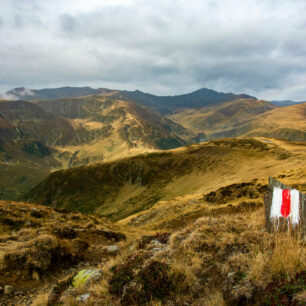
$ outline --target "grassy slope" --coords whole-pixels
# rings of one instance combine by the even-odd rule
[[[179,125],[149,109],[126,101],[111,101],[104,97],[88,96],[90,97],[74,98],[32,103],[20,101],[2,101],[0,107],[0,169],[1,173],[0,182],[0,199],[18,199],[21,194],[26,192],[32,188],[48,175],[52,171],[80,165],[84,165],[155,151],[159,149],[168,149],[184,145],[191,142],[194,135]],[[44,152],[39,151],[40,146]]]
[[[202,131],[206,133],[210,139],[226,137],[249,136],[255,136],[274,137],[297,141],[306,141],[306,111],[306,103],[280,108],[273,106],[270,102],[248,99],[244,99],[215,106],[207,107],[196,110],[184,110],[168,117],[180,123],[184,126],[198,132]]]
[[[66,99],[55,101],[40,102],[39,105],[45,108],[47,111],[54,112],[58,115],[65,116],[73,125],[75,129],[82,128],[95,134],[104,129],[108,131],[100,136],[98,135],[90,141],[84,142],[77,145],[67,145],[56,148],[60,151],[59,159],[67,166],[69,162],[75,165],[85,165],[95,162],[99,162],[117,159],[146,152],[150,152],[160,149],[167,149],[184,145],[192,141],[193,134],[179,125],[160,115],[153,111],[126,101],[111,101],[103,97],[85,97],[74,99]],[[73,159],[69,160],[73,155]]]
[[[5,295],[1,291],[0,300],[0,305],[24,305],[36,295],[37,290],[45,285],[49,290],[57,280],[86,267],[84,262],[93,267],[101,263],[101,257],[107,258],[110,256],[102,249],[107,245],[114,243],[121,245],[124,238],[121,229],[126,233],[125,228],[117,226],[108,221],[97,216],[68,212],[60,212],[51,208],[20,202],[0,201],[0,284],[2,288],[8,284],[12,285],[15,291],[20,292],[16,295]]]
[[[51,175],[28,194],[27,200],[53,206],[86,212],[95,212],[116,220],[124,218],[149,208],[161,200],[167,200],[186,195],[198,196],[216,189],[233,183],[248,182],[254,179],[266,180],[269,175],[277,176],[287,169],[299,171],[301,175],[306,175],[303,166],[305,158],[305,145],[274,140],[270,143],[254,139],[227,139],[208,142],[200,145],[195,145],[166,152],[141,155],[112,162],[77,168],[56,172]],[[281,161],[282,167],[278,166]]]
[[[144,301],[150,301],[148,305],[158,304],[173,305],[236,305],[249,304],[254,305],[303,304],[305,300],[305,243],[292,237],[287,233],[269,234],[264,229],[263,195],[268,176],[273,175],[285,183],[294,186],[302,191],[306,192],[305,144],[271,139],[243,139],[220,140],[161,153],[153,153],[95,166],[76,168],[53,174],[49,179],[48,190],[39,187],[36,191],[46,198],[48,191],[51,197],[58,192],[58,198],[88,196],[89,204],[104,191],[118,195],[114,204],[129,210],[128,214],[145,203],[144,196],[155,190],[164,198],[148,209],[113,224],[97,216],[63,211],[31,204],[0,202],[0,269],[9,269],[10,273],[0,273],[0,287],[9,284],[23,294],[16,296],[0,296],[0,302],[7,304],[13,301],[21,305],[24,298],[34,301],[34,305],[45,305],[51,288],[59,280],[71,272],[75,274],[85,267],[103,269],[103,278],[86,288],[91,295],[87,305],[144,305]],[[95,233],[98,228],[119,231],[126,234],[127,241],[115,242]],[[112,258],[104,252],[104,246],[115,243],[120,246],[120,253]],[[70,296],[62,296],[64,304],[76,304],[76,298],[85,292],[81,287]],[[142,195],[133,205],[124,201],[130,196],[135,197]],[[84,250],[79,240],[89,242],[89,248]],[[77,238],[69,237],[72,232],[78,232]],[[25,258],[21,266],[19,258]]]
[[[242,125],[249,121],[253,116],[275,108],[271,103],[265,101],[250,99],[240,99],[213,106],[209,106],[197,109],[187,109],[169,116],[172,119],[183,124],[190,129],[195,129],[199,131],[208,130],[210,134],[213,132],[217,132],[237,126]]]
[[[255,117],[252,123],[255,128],[246,135],[259,135],[267,137],[275,137],[285,139],[300,141],[306,141],[306,103],[299,104],[275,109]]]

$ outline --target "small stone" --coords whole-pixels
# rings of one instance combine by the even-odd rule
[[[162,248],[152,248],[151,251],[156,252],[162,251]]]
[[[108,245],[106,249],[108,253],[117,253],[119,250],[119,246],[115,245]]]
[[[77,275],[73,277],[72,284],[73,287],[76,288],[83,286],[87,286],[91,283],[100,280],[103,274],[103,271],[101,270],[97,270],[83,269],[85,270],[81,270]]]
[[[77,298],[77,301],[80,302],[86,302],[90,297],[90,293],[86,293],[82,295]]]
[[[151,245],[152,244],[159,246],[163,246],[164,244],[159,241],[154,239],[154,240],[151,241]]]
[[[9,285],[5,285],[4,288],[4,293],[5,295],[9,295],[12,294],[13,290],[13,287]]]

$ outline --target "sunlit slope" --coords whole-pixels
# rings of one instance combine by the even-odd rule
[[[300,143],[294,143],[272,140],[268,142],[256,139],[223,139],[160,153],[145,154],[112,162],[81,167],[55,172],[30,192],[26,197],[28,201],[84,212],[94,212],[118,220],[149,208],[159,201],[172,199],[179,196],[191,195],[195,197],[233,183],[248,182],[257,179],[267,180],[268,176],[276,176],[287,170],[299,171],[299,175],[305,175],[305,145]]]
[[[222,104],[215,106],[211,106],[198,109],[190,109],[178,112],[168,117],[181,124],[187,128],[199,132],[204,132],[209,139],[228,137],[249,136],[256,136],[273,137],[290,140],[299,141],[306,141],[306,103],[299,104],[281,108],[275,106],[268,102],[259,100],[247,99],[238,100]]]
[[[189,131],[185,128],[178,124],[150,109],[127,101],[111,100],[105,97],[93,96],[88,97],[59,99],[61,100],[43,101],[36,103],[46,111],[57,116],[63,117],[67,120],[74,126],[75,130],[84,129],[90,134],[95,134],[96,136],[83,143],[61,146],[56,149],[60,150],[59,158],[62,159],[66,156],[70,156],[67,166],[87,164],[120,158],[131,155],[154,151],[158,149],[169,149],[182,146],[196,141],[196,134]]]
[[[32,103],[23,101],[1,101],[0,109],[0,199],[18,199],[21,193],[27,192],[48,175],[52,171],[80,165],[86,165],[98,162],[106,161],[158,150],[175,148],[197,141],[197,135],[178,124],[150,109],[127,101],[110,100],[105,97],[95,96],[89,96],[80,98],[72,98]]]
[[[197,109],[188,109],[169,116],[171,118],[191,129],[203,130],[207,130],[211,133],[214,131],[220,131],[224,129],[245,124],[255,115],[260,114],[275,108],[271,103],[265,101],[250,99],[239,99],[225,103],[205,107]]]
[[[269,137],[274,137],[284,139],[299,141],[306,141],[306,103],[303,103],[294,105],[275,109],[255,117],[252,123],[253,127],[252,131],[248,132],[247,135],[259,135]]]

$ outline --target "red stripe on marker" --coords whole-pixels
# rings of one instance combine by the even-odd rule
[[[287,218],[289,216],[291,209],[291,203],[290,190],[286,189],[284,190],[282,190],[282,200],[281,213],[283,217]]]

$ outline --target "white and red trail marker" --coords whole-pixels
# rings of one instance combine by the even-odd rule
[[[293,230],[296,233],[301,233],[301,237],[306,236],[306,194],[303,193],[289,186],[282,183],[274,178],[270,177],[267,191],[264,196],[265,209],[266,229],[268,232]]]
[[[273,190],[272,203],[270,213],[270,217],[274,222],[281,218],[285,218],[289,220],[293,227],[298,226],[300,219],[300,213],[299,209],[300,197],[299,191],[295,189],[290,190],[288,189],[282,189],[278,187],[274,187]]]

